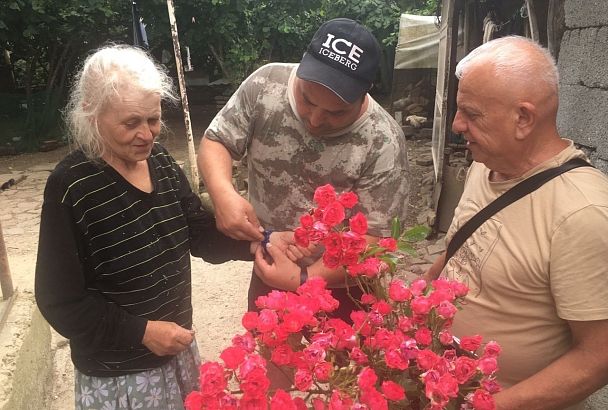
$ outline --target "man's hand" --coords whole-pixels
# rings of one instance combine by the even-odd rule
[[[150,351],[159,356],[174,355],[186,349],[192,342],[194,338],[194,331],[183,328],[173,322],[161,321],[148,321],[142,342]]]
[[[307,248],[303,248],[295,244],[294,235],[292,231],[283,231],[281,232],[273,232],[270,237],[270,243],[280,249],[293,262],[297,262],[306,257],[310,257],[315,249],[317,245],[311,245]]]
[[[216,222],[218,229],[226,235],[236,240],[261,241],[263,238],[259,221],[251,204],[244,198],[235,191],[225,193],[222,199],[214,202]]]
[[[254,267],[254,271],[261,280],[269,286],[284,290],[293,291],[297,289],[299,285],[300,275],[300,267],[289,259],[278,247],[269,243],[266,248],[269,255],[272,260],[268,262],[261,246],[256,249]]]

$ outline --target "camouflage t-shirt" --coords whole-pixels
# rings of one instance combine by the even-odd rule
[[[272,63],[262,67],[248,77],[213,120],[206,132],[207,138],[223,143],[236,161],[247,155],[249,199],[265,229],[291,230],[298,226],[300,216],[313,208],[312,198],[316,187],[330,183],[340,192],[352,190],[359,196],[360,204],[355,210],[360,210],[367,216],[370,234],[377,236],[390,235],[390,220],[396,216],[405,221],[409,188],[407,155],[404,136],[400,127],[386,111],[370,97],[367,111],[351,126],[335,135],[316,137],[308,133],[298,116],[293,95],[293,86],[297,64]]]

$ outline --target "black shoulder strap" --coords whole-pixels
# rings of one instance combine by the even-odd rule
[[[469,220],[455,233],[447,248],[446,256],[444,262],[444,266],[466,240],[480,226],[489,218],[505,207],[530,193],[534,191],[547,182],[557,176],[572,169],[583,166],[593,166],[581,158],[575,158],[566,162],[560,166],[543,171],[528,178],[519,183],[500,196],[480,211]]]

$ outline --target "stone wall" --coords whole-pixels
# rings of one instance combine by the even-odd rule
[[[560,75],[560,109],[558,115],[558,125],[561,135],[572,139],[586,150],[594,165],[608,174],[608,0],[565,0],[564,4],[566,29],[562,39],[558,63]]]

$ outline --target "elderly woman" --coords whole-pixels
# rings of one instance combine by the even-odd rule
[[[75,150],[60,162],[49,177],[44,194],[36,275],[36,300],[43,315],[56,330],[69,339],[75,371],[76,409],[139,408],[181,409],[184,396],[197,386],[199,359],[192,328],[191,280],[190,253],[216,264],[229,259],[251,259],[248,243],[229,239],[216,230],[214,218],[203,211],[199,198],[191,190],[185,175],[167,151],[155,141],[161,129],[161,99],[174,99],[170,78],[142,51],[128,46],[110,46],[99,50],[87,58],[76,80],[66,112]]]

